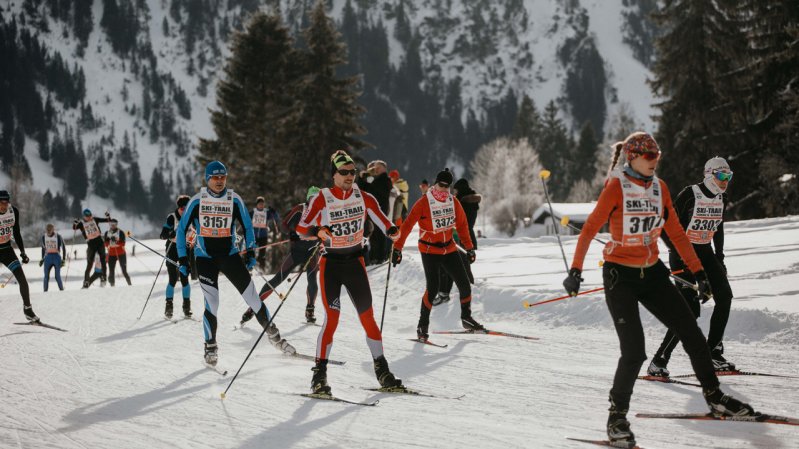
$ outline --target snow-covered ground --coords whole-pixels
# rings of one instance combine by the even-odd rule
[[[353,308],[345,299],[332,357],[348,363],[328,369],[333,393],[353,400],[381,399],[376,408],[308,400],[294,394],[308,391],[312,362],[284,357],[264,341],[258,348],[223,401],[220,395],[259,334],[254,327],[232,330],[246,306],[228,281],[222,281],[219,320],[220,365],[232,372],[225,379],[202,366],[202,324],[194,321],[168,322],[163,320],[163,273],[141,321],[136,321],[161,260],[138,247],[128,262],[134,285],[79,290],[80,260],[70,270],[67,291],[43,293],[36,261],[26,266],[35,310],[47,322],[70,329],[68,333],[11,324],[23,319],[16,284],[0,290],[0,349],[4,357],[0,387],[0,447],[43,448],[220,448],[531,447],[542,448],[585,447],[564,437],[603,438],[608,396],[619,348],[601,295],[582,297],[525,310],[520,303],[560,296],[564,267],[555,238],[481,239],[476,265],[475,316],[490,328],[540,337],[539,342],[489,336],[435,336],[447,349],[422,346],[406,340],[414,334],[423,282],[418,253],[409,241],[405,260],[391,275],[383,343],[392,369],[408,385],[433,394],[465,397],[455,400],[374,394],[361,388],[377,386],[364,336]],[[743,369],[799,376],[799,216],[725,224],[727,263],[735,296],[725,353]],[[795,427],[761,424],[630,419],[640,442],[646,448],[798,448],[799,438]],[[742,376],[722,378],[723,390],[751,402],[757,409],[777,414],[799,415],[796,380]],[[631,416],[638,412],[702,412],[707,411],[698,388],[639,382],[631,406]],[[302,352],[313,354],[319,328],[302,325],[304,279],[300,280],[276,320],[284,336]],[[434,309],[431,329],[458,329],[458,304],[448,303]],[[594,243],[586,260],[585,288],[599,286],[600,245]],[[382,267],[371,273],[376,315],[381,313],[386,271]],[[644,313],[650,356],[664,329]],[[669,367],[676,373],[690,372],[687,357],[678,348]],[[195,315],[202,311],[201,293],[195,283],[192,293]],[[566,237],[566,254],[571,256],[576,238]],[[706,328],[710,303],[703,308],[702,328]],[[269,306],[273,311],[278,301],[270,298]]]

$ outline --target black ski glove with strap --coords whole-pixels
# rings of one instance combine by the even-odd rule
[[[697,291],[698,291],[700,300],[702,304],[706,303],[712,296],[712,290],[711,285],[704,270],[702,270],[693,274],[697,283]]]

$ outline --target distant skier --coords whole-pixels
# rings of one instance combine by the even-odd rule
[[[216,365],[218,358],[218,347],[216,338],[219,297],[218,277],[220,272],[228,278],[250,307],[256,310],[256,319],[265,329],[270,319],[267,308],[260,300],[249,272],[255,265],[254,238],[252,224],[242,199],[226,186],[228,170],[220,161],[212,161],[205,167],[205,179],[207,186],[191,199],[177,227],[175,236],[181,275],[188,276],[190,271],[186,235],[189,226],[193,225],[198,234],[195,246],[195,260],[205,300],[203,323],[205,342],[205,361],[210,365]],[[279,331],[275,324],[271,323],[266,332],[272,344],[287,353],[297,352],[285,339],[281,339]],[[235,220],[244,228],[247,250],[247,266],[243,262],[235,245]]]
[[[461,324],[466,330],[481,331],[486,329],[471,316],[471,288],[465,267],[452,236],[456,228],[466,250],[468,262],[474,262],[475,258],[473,243],[469,234],[467,218],[459,201],[450,194],[449,189],[453,181],[453,174],[446,168],[437,174],[435,182],[425,195],[415,203],[401,228],[401,235],[394,245],[391,262],[395,265],[401,262],[404,243],[416,224],[419,223],[419,237],[418,244],[426,279],[426,289],[422,296],[419,321],[417,328],[417,338],[421,341],[427,341],[430,314],[432,308],[431,299],[436,297],[440,288],[440,270],[444,270],[457,284],[460,296],[461,312]]]
[[[25,252],[23,239],[20,233],[19,220],[19,212],[17,208],[10,204],[11,197],[7,190],[0,190],[0,260],[13,274],[19,286],[19,290],[23,301],[23,309],[26,319],[32,323],[38,323],[40,320],[33,311],[30,301],[29,292],[29,286],[23,270],[14,250],[11,244],[12,236],[20,251],[20,257],[23,264],[27,264],[29,259]]]
[[[173,315],[173,307],[174,289],[179,277],[182,287],[182,308],[185,318],[191,318],[192,316],[190,295],[191,291],[189,275],[179,272],[178,268],[171,264],[167,264],[168,282],[165,293],[165,317],[170,320]],[[190,200],[189,196],[185,195],[180,195],[176,200],[176,208],[173,213],[169,214],[163,227],[160,236],[161,240],[167,240],[166,245],[166,254],[169,259],[174,260],[178,260],[178,251],[176,243],[177,226],[181,219]],[[187,243],[187,251],[189,251],[187,259],[189,264],[194,265],[195,263],[190,251],[193,245]],[[193,228],[191,228],[186,238],[193,237]]]
[[[89,279],[93,265],[94,255],[99,253],[102,272],[101,277],[101,285],[104,285],[106,281],[106,253],[101,231],[99,225],[101,223],[106,223],[110,222],[110,215],[107,211],[104,218],[97,218],[92,216],[91,210],[87,208],[83,210],[83,216],[81,220],[74,220],[72,230],[80,230],[87,243],[87,266],[84,275],[84,283],[83,288],[89,288]]]
[[[372,306],[372,296],[363,256],[364,226],[367,216],[393,241],[399,236],[399,232],[382,212],[375,198],[370,194],[363,192],[354,183],[357,171],[353,160],[345,151],[337,151],[331,158],[331,174],[334,183],[333,187],[323,189],[310,200],[309,207],[296,229],[298,234],[319,239],[324,248],[319,264],[320,281],[322,288],[322,299],[326,312],[326,318],[317,341],[316,365],[313,369],[311,389],[315,394],[330,394],[331,390],[327,382],[326,370],[335,332],[337,328],[341,309],[340,297],[342,286],[346,289],[355,307],[366,334],[366,340],[372,356],[376,377],[382,388],[402,388],[402,382],[391,373],[384,355],[381,332],[374,318]]]
[[[482,197],[469,186],[468,182],[465,178],[461,178],[453,184],[453,194],[461,204],[467,219],[469,235],[476,251],[478,244],[474,230],[480,203]],[[450,300],[450,295],[453,284],[452,278],[442,269],[440,272],[440,291],[432,301],[432,305],[435,306]],[[466,253],[458,252],[463,262],[470,283],[474,285],[474,277],[471,270],[471,265]],[[456,231],[452,236],[458,245],[462,245],[459,235]]]
[[[268,244],[269,236],[269,228],[270,222],[274,226],[275,223],[279,222],[280,218],[276,211],[270,207],[265,207],[265,199],[262,195],[256,198],[256,207],[251,210],[249,214],[253,224],[256,247],[258,248],[256,252],[256,259],[260,268],[265,270],[266,254],[266,248],[261,248]]]
[[[101,258],[99,254],[95,253],[93,262],[92,267],[93,265],[93,272],[88,281],[87,287],[92,285],[95,281],[103,277],[102,269]],[[101,287],[105,287],[106,283],[103,281],[101,281]],[[88,250],[87,252],[87,258],[88,256]]]
[[[295,205],[284,217],[281,223],[284,232],[289,233],[290,245],[289,253],[284,260],[278,272],[264,284],[259,294],[263,302],[272,294],[274,289],[285,280],[295,268],[304,266],[312,254],[312,249],[316,243],[315,239],[311,240],[301,238],[296,231],[296,227],[307,209],[308,201],[321,190],[317,187],[313,186],[307,190],[306,202]],[[306,295],[307,299],[305,315],[307,323],[316,323],[315,313],[315,301],[318,290],[317,280],[318,260],[310,262],[306,269],[307,284]],[[244,323],[250,320],[254,315],[252,309],[248,309],[242,316],[241,322]]]
[[[636,132],[614,146],[615,150],[608,179],[595,207],[582,228],[569,274],[563,283],[568,294],[577,295],[582,280],[581,273],[584,258],[592,239],[603,225],[609,221],[611,237],[604,250],[603,276],[606,300],[619,339],[621,353],[609,398],[610,404],[607,431],[610,442],[618,447],[635,447],[635,438],[626,417],[635,381],[646,357],[644,333],[639,314],[639,302],[681,339],[703,390],[703,396],[712,413],[721,415],[746,416],[755,414],[751,406],[723,393],[714,369],[707,343],[689,307],[669,278],[669,270],[658,257],[658,238],[664,228],[696,281],[700,296],[712,296],[711,286],[696,254],[681,226],[666,184],[654,175],[661,149],[648,133]],[[621,155],[625,163],[623,167],[616,166]]]
[[[725,192],[733,174],[726,160],[720,157],[714,157],[707,161],[704,168],[704,180],[697,184],[686,187],[679,193],[674,202],[674,208],[687,235],[713,287],[713,298],[715,305],[711,318],[707,341],[714,367],[718,371],[726,371],[735,370],[735,365],[724,358],[723,354],[724,350],[722,340],[730,312],[733,295],[727,276],[723,250],[724,239],[723,226],[723,216],[727,199]],[[648,375],[669,377],[667,365],[671,355],[679,340],[672,331],[668,330],[665,337],[648,368]],[[678,276],[693,283],[695,278],[686,268],[685,264],[677,251],[668,239],[664,239],[669,246],[669,259],[671,271],[682,271]],[[681,285],[680,291],[696,317],[700,315],[700,299],[692,289]],[[712,240],[715,252],[711,246]]]
[[[42,252],[42,259],[40,262],[40,266],[44,265],[43,288],[46,293],[48,291],[50,275],[50,270],[55,267],[55,277],[59,290],[64,290],[63,284],[60,274],[60,270],[64,265],[66,258],[66,248],[63,240],[60,234],[56,233],[53,224],[47,223],[45,231],[40,241]]]
[[[115,268],[118,260],[123,275],[128,285],[131,285],[131,281],[127,272],[125,243],[126,241],[125,233],[118,228],[118,220],[113,218],[110,222],[110,229],[104,233],[104,241],[108,254],[108,269],[109,273],[108,278],[109,283],[112,288],[115,284]]]

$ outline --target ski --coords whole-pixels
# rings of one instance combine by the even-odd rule
[[[586,443],[596,445],[598,446],[613,447],[631,449],[644,449],[637,445],[630,446],[628,443],[621,442],[614,444],[607,440],[597,440],[581,439],[577,438],[567,437],[568,440]]]
[[[29,325],[42,327],[51,329],[63,332],[68,332],[67,330],[62,328],[47,324],[40,321],[38,322],[16,322],[12,324],[19,325]]]
[[[440,348],[445,348],[449,346],[445,344],[443,345],[442,345],[434,343],[428,340],[423,340],[416,338],[412,338],[408,340],[411,341],[416,342],[422,344],[429,345]]]
[[[310,322],[304,321],[300,323],[306,326],[309,326],[322,327],[321,324],[315,323],[317,322]]]
[[[296,393],[303,397],[314,399],[331,401],[363,406],[376,406],[379,402],[379,400],[364,402],[353,401],[337,397],[330,394],[314,393],[304,393],[302,394]]]
[[[799,376],[784,375],[780,374],[775,374],[755,372],[735,370],[728,371],[715,371],[716,376],[732,376],[736,375],[755,376],[762,376],[771,377],[786,378],[799,379]],[[670,376],[670,377],[675,378],[684,378],[695,377],[695,374],[686,374]]]
[[[644,376],[639,376],[638,378],[643,380],[659,382],[664,383],[671,383],[681,385],[692,386],[697,387],[701,387],[700,384],[682,381],[670,378],[671,377],[655,376],[646,375]]]
[[[175,324],[180,320],[176,319],[175,319],[164,316],[164,320],[171,322],[174,324]]]
[[[215,365],[211,365],[203,361],[203,365],[207,368],[216,372],[222,376],[223,377],[225,377],[228,373],[228,371],[221,368]]]
[[[284,352],[285,355],[305,360],[309,360],[313,361],[317,360],[315,356],[308,355],[295,352],[296,353],[290,353]],[[336,360],[328,359],[328,364],[336,365],[340,366],[346,364],[346,361],[340,361]]]
[[[365,390],[374,392],[394,394],[405,394],[415,396],[433,398],[458,400],[464,397],[466,395],[454,396],[440,396],[422,392],[402,386],[403,387],[392,387],[370,388],[364,388]]]
[[[498,336],[503,336],[507,337],[516,338],[528,340],[539,340],[539,337],[534,337],[521,335],[498,331],[495,331],[486,329],[481,331],[475,330],[451,331],[433,331],[432,334],[446,334],[450,335],[471,334],[482,334]]]
[[[710,413],[706,414],[696,413],[638,413],[635,417],[644,418],[658,418],[675,419],[698,420],[732,421],[741,422],[764,423],[794,425],[799,425],[799,419],[760,413],[748,416],[716,416]]]

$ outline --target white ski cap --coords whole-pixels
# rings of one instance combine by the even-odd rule
[[[721,171],[730,172],[731,170],[729,165],[725,159],[721,157],[716,156],[708,160],[705,164],[704,169],[704,173],[705,177],[709,177],[713,175],[714,171]]]

